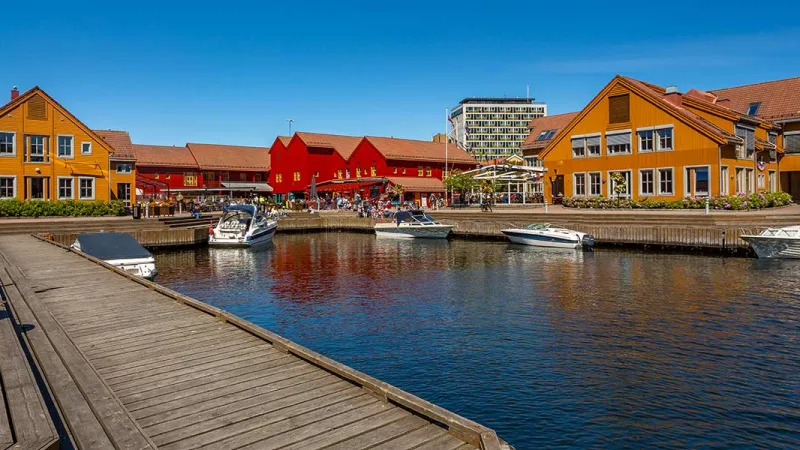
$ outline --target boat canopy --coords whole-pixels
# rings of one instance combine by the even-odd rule
[[[244,204],[246,205],[232,205],[228,206],[225,212],[234,212],[238,211],[247,213],[254,217],[257,212],[255,205],[250,205]]]
[[[97,233],[83,233],[79,235],[73,245],[79,250],[85,253],[105,261],[111,260],[148,258],[152,257],[151,253],[146,249],[132,236],[128,234],[115,232],[99,232]]]
[[[399,224],[406,221],[429,222],[436,222],[433,218],[421,210],[413,210],[409,211],[400,211],[395,214],[395,222]]]

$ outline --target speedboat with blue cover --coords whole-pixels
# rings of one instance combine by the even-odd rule
[[[532,224],[523,228],[505,229],[500,231],[514,243],[533,246],[557,248],[568,248],[575,249],[582,248],[589,249],[593,248],[595,242],[592,236],[582,232],[556,227],[549,224]]]
[[[226,208],[216,226],[209,230],[209,245],[217,247],[251,247],[271,242],[278,225],[277,221],[270,219],[262,213],[253,205],[233,205]]]
[[[400,238],[404,239],[415,238],[444,239],[449,235],[453,226],[440,223],[424,212],[419,210],[414,210],[410,211],[399,211],[394,214],[390,223],[378,223],[374,227],[377,237],[388,238]]]
[[[132,236],[128,234],[115,232],[97,232],[95,233],[81,233],[72,244],[71,248],[101,260],[135,276],[152,280],[158,273],[155,266],[155,260],[152,254],[146,249]]]

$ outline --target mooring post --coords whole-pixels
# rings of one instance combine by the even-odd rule
[[[706,197],[705,202],[705,213],[707,216],[710,212],[710,198]]]

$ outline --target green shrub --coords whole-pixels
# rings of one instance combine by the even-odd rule
[[[120,216],[125,214],[125,206],[123,201],[115,200],[108,202],[98,200],[93,202],[69,200],[50,201],[34,200],[24,202],[17,199],[2,199],[0,203],[0,217],[45,217],[86,216],[102,216],[111,215]]]
[[[666,200],[647,198],[639,200],[624,198],[619,199],[615,198],[595,197],[586,198],[582,197],[573,197],[562,200],[565,207],[581,209],[585,208],[600,209],[704,209],[706,199],[702,197],[688,197],[681,200]],[[783,192],[764,192],[751,194],[741,194],[726,196],[710,197],[709,203],[710,208],[716,210],[752,210],[784,206],[792,203],[790,194]]]

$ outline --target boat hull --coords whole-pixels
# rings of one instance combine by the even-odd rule
[[[241,248],[255,247],[271,242],[277,228],[277,226],[273,226],[251,236],[235,238],[209,236],[208,245],[214,247]]]
[[[379,224],[375,226],[376,236],[381,238],[400,239],[414,239],[418,238],[427,239],[446,239],[454,226],[448,225],[440,225],[414,226],[406,227],[389,224],[382,226]]]
[[[777,237],[769,236],[749,236],[745,235],[740,238],[748,243],[759,258],[790,259],[800,259],[800,239],[794,238]]]
[[[561,248],[576,249],[584,246],[581,240],[570,240],[529,233],[524,233],[507,230],[501,230],[502,233],[507,236],[512,243],[533,246],[555,248]]]

